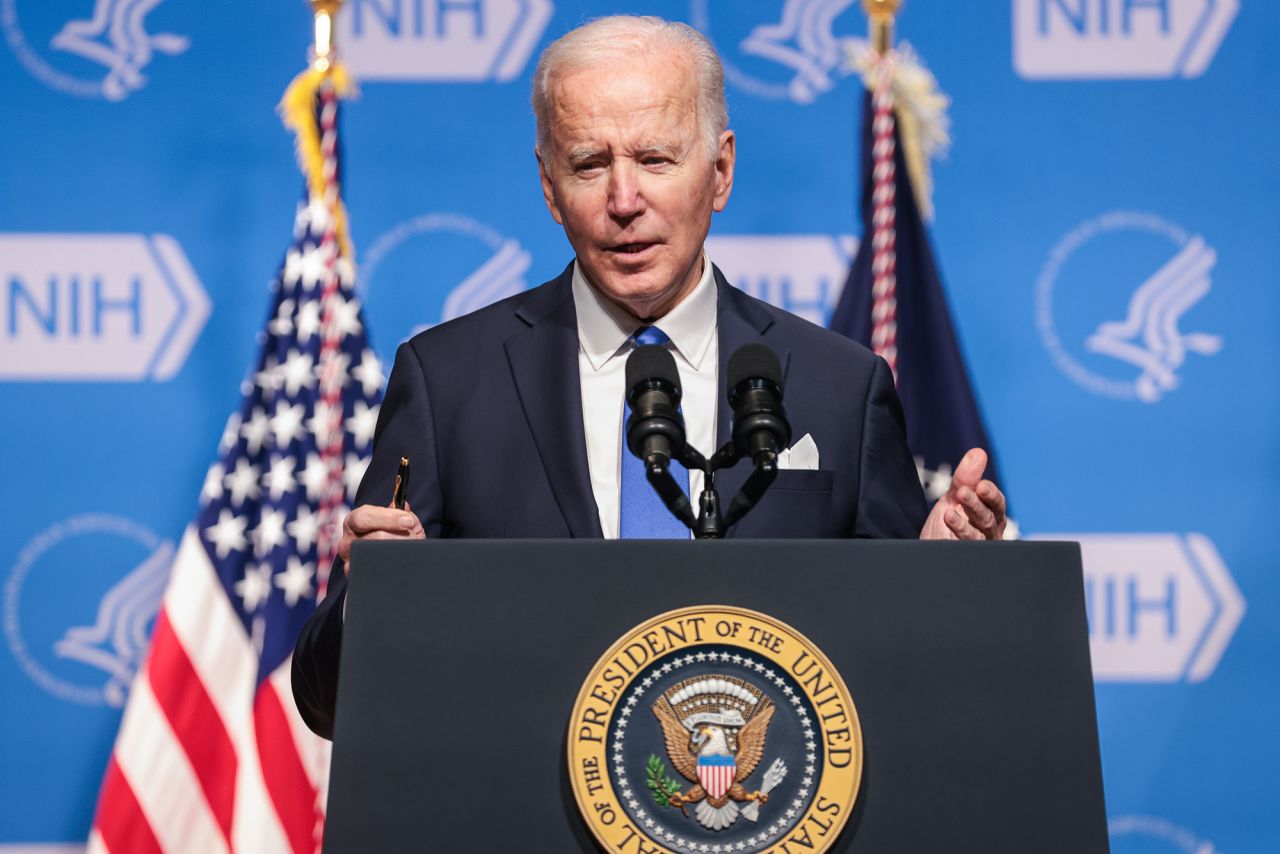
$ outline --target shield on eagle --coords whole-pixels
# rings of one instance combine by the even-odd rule
[[[697,771],[699,781],[710,797],[716,799],[723,797],[733,784],[736,771],[736,762],[735,757],[728,755],[712,755],[710,756],[700,756],[697,761]]]

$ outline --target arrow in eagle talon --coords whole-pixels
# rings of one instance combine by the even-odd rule
[[[775,759],[765,773],[759,793],[762,797],[758,801],[754,801],[742,809],[742,816],[753,822],[758,821],[760,805],[768,799],[768,793],[784,779],[787,773],[787,767],[780,757]]]

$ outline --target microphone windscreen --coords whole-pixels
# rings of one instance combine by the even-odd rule
[[[781,390],[782,384],[782,374],[779,359],[772,349],[763,344],[752,343],[743,346],[734,352],[730,357],[727,368],[727,389],[733,389],[745,380],[756,378],[768,380]]]
[[[626,364],[626,386],[629,391],[638,383],[652,379],[659,379],[668,382],[676,389],[680,388],[679,374],[674,358],[670,352],[661,346],[652,345],[638,347],[629,357]]]

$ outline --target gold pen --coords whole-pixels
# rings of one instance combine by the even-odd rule
[[[392,507],[396,509],[404,509],[408,487],[409,475],[409,458],[402,456],[400,461],[395,480],[392,501]]]

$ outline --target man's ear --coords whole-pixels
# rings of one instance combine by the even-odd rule
[[[733,131],[727,130],[721,134],[717,158],[714,165],[716,176],[716,190],[713,203],[715,212],[721,212],[727,204],[732,190],[736,157],[736,137]]]
[[[556,223],[564,225],[554,197],[554,190],[550,176],[548,166],[543,154],[539,148],[535,146],[535,154],[538,164],[540,180],[544,196],[544,201],[548,210]]]

